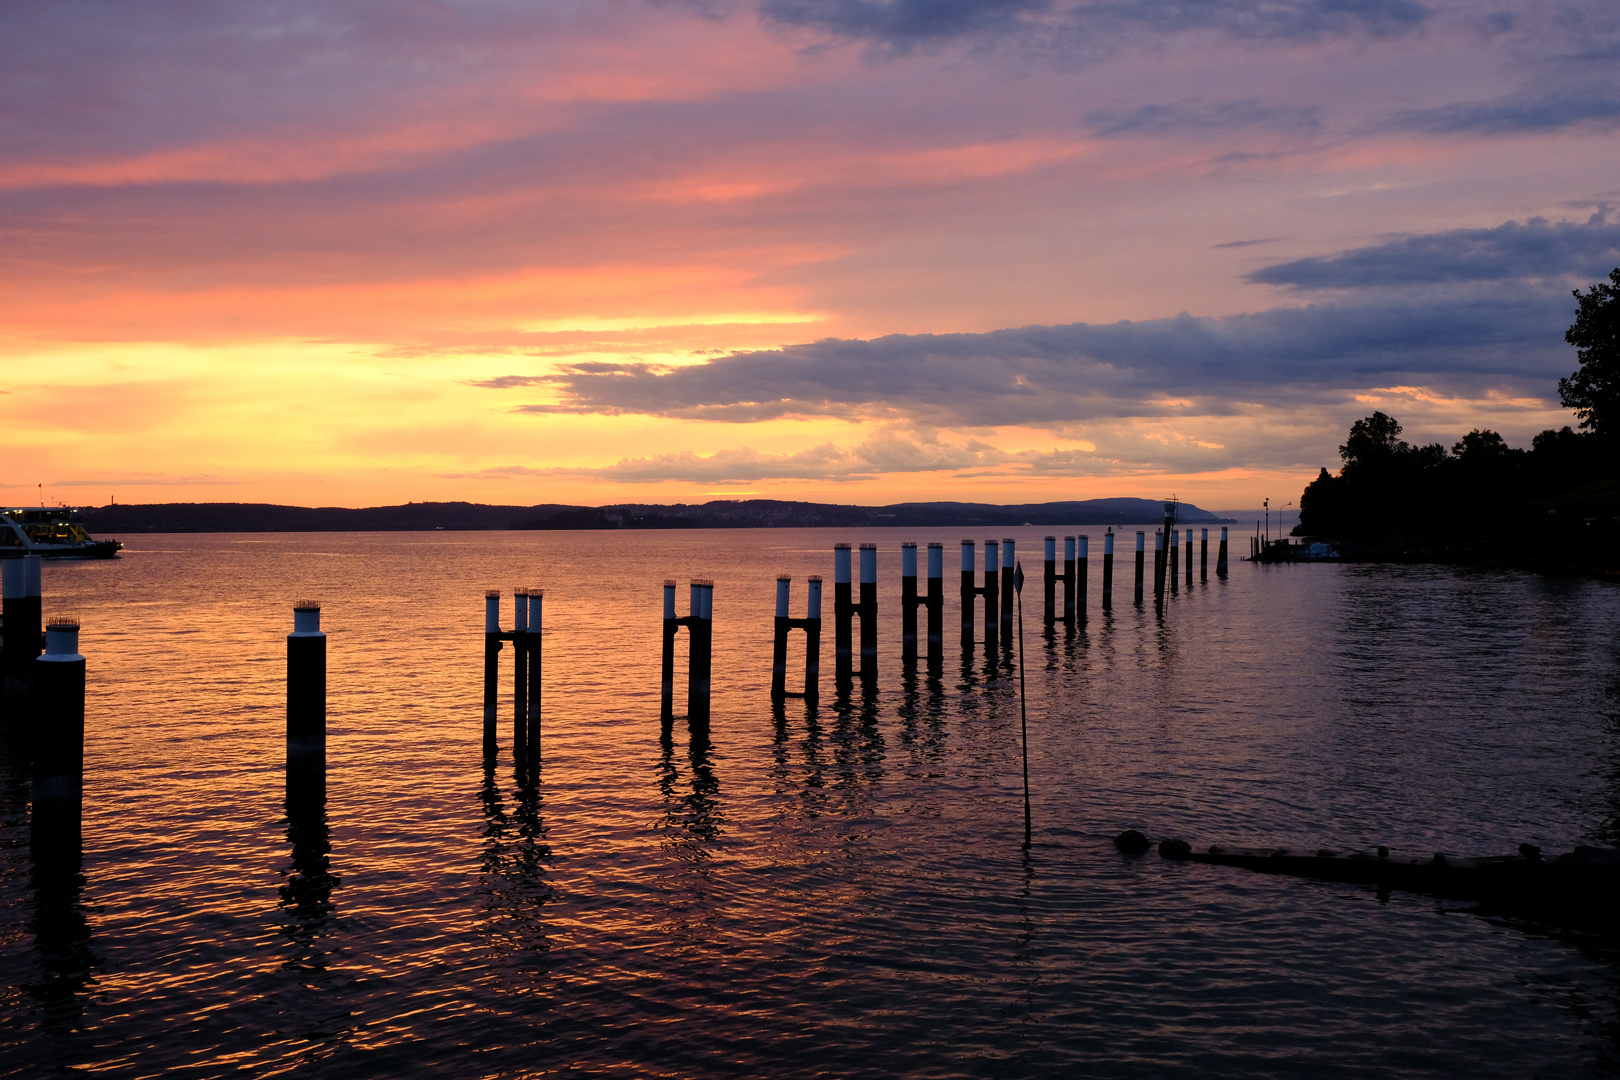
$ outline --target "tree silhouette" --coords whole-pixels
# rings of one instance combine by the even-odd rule
[[[1609,442],[1620,428],[1620,267],[1610,273],[1610,283],[1597,282],[1584,296],[1578,289],[1573,294],[1578,302],[1577,318],[1566,333],[1566,342],[1576,346],[1581,367],[1568,377],[1560,379],[1558,386],[1561,404],[1575,411],[1580,427]]]

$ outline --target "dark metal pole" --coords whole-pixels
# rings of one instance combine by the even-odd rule
[[[915,542],[905,542],[901,544],[902,567],[901,577],[902,661],[907,664],[915,664],[918,657],[917,609],[918,605],[917,566],[917,546]]]
[[[975,597],[978,591],[975,585],[975,543],[970,540],[962,540],[961,545],[961,565],[960,608],[961,642],[964,653],[971,649],[974,642],[974,615]]]
[[[665,579],[663,583],[663,645],[661,675],[661,719],[664,724],[671,723],[673,716],[675,639],[679,625],[675,610],[676,605],[675,596],[677,585],[675,579]]]
[[[1208,546],[1209,532],[1208,528],[1202,528],[1200,538],[1200,571],[1199,576],[1201,581],[1207,581],[1208,573]]]
[[[876,679],[878,672],[877,657],[878,613],[876,566],[876,544],[862,543],[860,547],[860,672],[863,683],[869,684]]]
[[[1043,621],[1046,627],[1052,627],[1056,618],[1056,589],[1058,577],[1056,566],[1056,536],[1045,536],[1044,541],[1043,580]],[[1065,580],[1065,609],[1070,591]]]
[[[313,603],[301,603],[294,607],[294,631],[287,637],[287,680],[286,713],[287,765],[289,777],[295,772],[324,772],[326,761],[326,687],[327,659],[326,636],[320,629],[320,605]]]
[[[1085,621],[1088,602],[1089,554],[1089,535],[1082,535],[1077,538],[1078,547],[1076,559],[1073,570],[1075,585],[1076,602],[1074,616],[1082,625]]]
[[[1144,597],[1144,555],[1145,535],[1144,531],[1136,531],[1134,588],[1134,599],[1137,604],[1141,604]]]
[[[849,689],[853,676],[853,612],[851,546],[847,543],[839,543],[835,545],[834,606],[835,628],[835,687],[841,694]]]
[[[773,702],[785,701],[786,692],[787,648],[789,631],[791,626],[790,604],[791,594],[791,575],[778,575],[776,581],[776,604],[774,624],[773,654],[770,695]]]
[[[526,649],[528,672],[528,751],[531,764],[538,763],[540,756],[542,732],[542,702],[543,618],[543,590],[531,587],[528,592],[529,600],[528,631]]]
[[[519,765],[527,759],[527,643],[528,596],[525,591],[514,590],[513,669],[513,730],[512,753],[514,765]]]
[[[1115,537],[1110,526],[1104,535],[1104,544],[1101,606],[1104,611],[1111,611],[1113,576],[1113,570]]]
[[[45,625],[45,654],[28,659],[36,674],[32,719],[33,786],[32,791],[31,842],[36,862],[59,868],[77,868],[82,850],[82,818],[86,661],[78,651],[79,624],[76,619],[56,618]]]
[[[808,702],[814,705],[819,699],[819,682],[822,622],[822,578],[818,575],[813,575],[809,578],[806,625],[806,653],[804,694]]]
[[[929,543],[927,549],[927,628],[928,658],[930,669],[934,669],[943,664],[943,546],[939,543]]]
[[[483,707],[484,715],[484,751],[487,757],[497,753],[498,691],[499,654],[502,646],[500,638],[500,591],[490,590],[485,593],[485,638],[484,693]]]
[[[1228,527],[1222,526],[1217,556],[1216,569],[1217,575],[1224,578],[1227,574],[1228,564]]]

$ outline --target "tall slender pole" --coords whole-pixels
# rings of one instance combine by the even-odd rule
[[[1032,823],[1027,746],[1027,700],[1023,645],[1021,592],[1024,577],[1020,564],[1016,569],[1013,583],[1016,596],[1021,722],[1021,740],[1024,790],[1024,822],[1025,826],[1024,845],[1027,849],[1032,843]]]
[[[1201,529],[1199,558],[1200,564],[1200,581],[1207,581],[1208,573],[1208,546],[1209,532],[1208,528]]]
[[[813,705],[819,700],[819,685],[822,614],[822,578],[818,575],[811,575],[808,580],[808,591],[806,621],[806,656],[804,680],[804,694],[807,702]]]
[[[970,540],[962,540],[961,546],[960,622],[961,630],[961,643],[964,653],[972,648],[974,638],[974,606],[977,589],[974,583],[975,563],[975,542]]]
[[[999,559],[999,543],[988,539],[985,543],[985,561],[983,593],[985,622],[984,637],[984,647],[987,657],[994,657],[999,653],[1000,621],[999,581],[1000,576]]]
[[[1056,619],[1056,588],[1058,577],[1056,563],[1056,536],[1046,536],[1043,541],[1044,545],[1043,578],[1043,622],[1049,629]],[[1065,594],[1069,591],[1065,580]],[[1072,550],[1072,538],[1069,543]]]
[[[835,646],[835,687],[841,693],[846,691],[851,684],[853,663],[852,659],[853,643],[852,621],[853,615],[851,546],[847,543],[836,543],[834,551],[835,560],[834,589]]]
[[[671,723],[673,718],[675,640],[679,624],[676,613],[676,594],[677,582],[673,579],[665,579],[663,583],[663,647],[661,673],[661,721],[665,724]]]
[[[1089,535],[1079,535],[1077,539],[1078,547],[1073,572],[1075,584],[1076,603],[1074,616],[1080,624],[1085,624],[1088,599],[1089,558]]]
[[[1216,572],[1219,577],[1226,577],[1228,570],[1228,527],[1222,526],[1217,555]]]
[[[514,591],[513,665],[513,737],[512,748],[514,765],[518,765],[527,759],[527,651],[529,598],[526,591],[520,588]]]
[[[1076,538],[1072,536],[1065,536],[1064,542],[1063,599],[1063,619],[1066,626],[1073,626],[1076,614],[1076,597],[1075,593],[1076,577]]]
[[[877,675],[877,640],[878,632],[877,609],[877,587],[876,544],[864,543],[860,545],[860,594],[859,609],[861,622],[860,631],[860,671],[863,684],[870,685]]]
[[[1016,562],[1015,553],[1015,540],[1011,538],[1003,538],[1001,545],[1001,563],[1002,567],[1001,582],[1001,627],[1003,636],[1008,637],[1013,633],[1014,613],[1014,595],[1013,580]]]
[[[1141,604],[1144,597],[1144,553],[1145,535],[1144,531],[1137,531],[1135,535],[1136,540],[1134,572],[1134,599],[1137,604]]]

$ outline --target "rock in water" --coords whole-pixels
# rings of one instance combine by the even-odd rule
[[[1116,848],[1122,852],[1130,854],[1139,854],[1145,852],[1151,848],[1151,843],[1145,835],[1135,830],[1127,830],[1117,835],[1113,841]]]

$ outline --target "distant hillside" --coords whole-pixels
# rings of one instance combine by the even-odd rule
[[[1133,498],[1104,499],[1013,505],[948,502],[905,503],[874,507],[771,500],[720,500],[699,504],[625,504],[597,507],[546,504],[524,507],[451,502],[353,509],[337,507],[314,508],[246,503],[120,504],[82,510],[87,529],[97,536],[113,537],[121,533],[186,532],[239,532],[545,530],[609,529],[905,526],[909,527],[1037,525],[1055,527],[1120,525],[1156,521],[1163,514],[1162,502]],[[1180,504],[1178,519],[1185,524],[1219,524],[1226,520],[1187,504]]]

